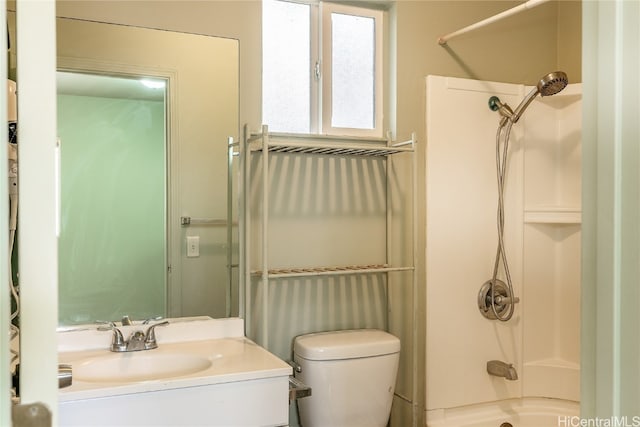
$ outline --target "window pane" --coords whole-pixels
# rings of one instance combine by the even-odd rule
[[[310,5],[273,0],[265,0],[263,6],[263,123],[268,124],[270,131],[309,133],[310,127]]]
[[[362,129],[373,129],[375,125],[374,117],[375,91],[375,23],[374,18],[332,13],[331,19],[332,29],[332,127],[338,127]]]

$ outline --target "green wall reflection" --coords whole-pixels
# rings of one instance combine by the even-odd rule
[[[66,325],[102,320],[119,320],[124,314],[136,319],[164,315],[166,311],[166,180],[165,102],[58,94],[58,134],[61,141],[61,226],[59,244],[59,322]]]

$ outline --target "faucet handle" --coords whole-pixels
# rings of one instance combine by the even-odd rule
[[[148,318],[144,320],[143,320],[142,324],[144,325],[148,324],[153,321],[157,321],[163,319],[163,316],[156,316],[158,317]]]
[[[111,351],[122,351],[122,349],[126,348],[126,344],[123,336],[121,331],[117,328],[114,322],[98,322],[105,324],[96,328],[100,331],[112,331],[113,333],[111,347]]]
[[[112,331],[115,333],[116,331],[120,332],[119,331],[116,326],[115,322],[111,321],[103,321],[99,320],[94,323],[101,325],[97,327],[97,330],[102,331]]]
[[[152,349],[157,347],[157,345],[155,333],[155,327],[160,326],[165,326],[169,324],[169,322],[165,320],[165,321],[151,325],[147,330],[145,334],[146,335],[145,344],[145,348],[148,349]]]
[[[97,320],[96,319],[95,324],[102,325],[106,325],[103,327],[104,326],[99,326],[98,329],[101,330],[110,330],[110,327],[115,327],[115,322],[111,321]],[[104,329],[99,329],[101,328],[106,328]]]

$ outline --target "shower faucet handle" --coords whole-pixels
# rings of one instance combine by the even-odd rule
[[[499,306],[501,306],[509,304],[515,304],[520,302],[520,298],[519,297],[515,297],[503,296],[497,295],[494,300],[494,303]]]

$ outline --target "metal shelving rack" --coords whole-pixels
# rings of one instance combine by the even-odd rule
[[[416,179],[415,132],[409,141],[394,143],[391,139],[377,138],[343,137],[321,135],[270,133],[267,126],[263,124],[261,133],[251,134],[245,125],[242,152],[242,178],[244,188],[248,190],[251,177],[250,162],[251,155],[258,153],[262,156],[262,248],[262,269],[252,270],[249,253],[250,221],[248,217],[249,196],[248,191],[243,191],[243,205],[247,211],[244,216],[243,234],[245,244],[242,253],[244,269],[243,274],[245,306],[244,314],[246,329],[251,327],[251,277],[261,277],[262,290],[262,322],[263,332],[260,344],[268,349],[269,279],[292,277],[383,273],[401,271],[413,271],[412,284],[414,298],[416,293],[416,256],[417,250],[415,237],[417,230],[416,200],[417,196]],[[332,156],[344,156],[387,157],[401,153],[411,153],[413,170],[412,179],[412,199],[413,257],[411,266],[393,266],[388,264],[354,265],[290,268],[273,268],[269,266],[268,248],[269,238],[268,226],[269,220],[269,156],[273,153],[287,153]],[[387,208],[387,233],[390,227],[391,213]],[[387,245],[387,259],[390,258],[389,245]],[[391,201],[387,190],[388,206]],[[248,337],[252,331],[247,330]]]

